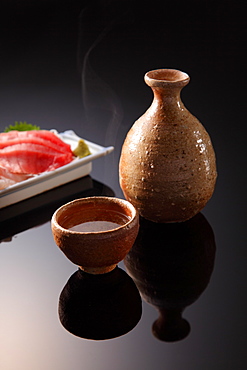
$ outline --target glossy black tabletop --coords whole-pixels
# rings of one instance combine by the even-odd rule
[[[247,328],[246,321],[247,303],[246,161],[245,66],[246,24],[243,6],[239,1],[155,1],[145,3],[137,1],[40,1],[16,1],[1,1],[0,10],[0,130],[17,121],[27,121],[46,129],[56,128],[59,132],[70,128],[84,138],[104,146],[114,145],[114,152],[93,162],[92,172],[87,176],[0,210],[0,370],[104,370],[108,369],[127,370],[243,370],[247,368]],[[134,246],[124,261],[120,262],[117,269],[102,277],[93,276],[83,273],[63,255],[54,242],[50,224],[51,215],[61,205],[75,198],[96,195],[123,197],[118,178],[118,162],[124,138],[135,120],[149,107],[153,95],[143,80],[144,73],[155,68],[175,68],[187,72],[191,78],[189,85],[183,90],[182,99],[185,105],[203,124],[211,136],[217,158],[218,178],[214,195],[200,214],[185,223],[154,225],[141,218],[139,233]]]

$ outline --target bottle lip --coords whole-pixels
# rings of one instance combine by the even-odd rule
[[[177,86],[175,87],[183,86],[187,85],[190,79],[189,75],[186,73],[179,70],[173,69],[157,69],[149,71],[145,74],[144,79],[147,84],[148,85],[152,87],[172,86]]]

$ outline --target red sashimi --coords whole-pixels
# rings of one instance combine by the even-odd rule
[[[38,174],[47,171],[51,171],[71,162],[74,157],[70,146],[61,140],[58,136],[51,132],[46,130],[35,130],[31,131],[11,131],[7,133],[0,133],[0,166],[4,167],[10,172],[16,174]]]
[[[73,158],[72,152],[66,152],[64,153],[58,152],[50,148],[45,147],[42,145],[26,143],[9,146],[0,150],[0,165],[8,170],[13,173],[26,174],[38,174],[47,171],[51,171],[62,166],[71,162]]]
[[[51,132],[46,130],[33,130],[29,131],[12,131],[5,133],[0,133],[0,150],[8,146],[13,145],[20,143],[30,143],[44,145],[50,148],[56,149],[57,151],[62,152],[67,151],[71,151],[69,144],[62,141],[58,136]]]

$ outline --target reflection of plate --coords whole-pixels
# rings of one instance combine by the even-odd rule
[[[61,167],[53,171],[44,173],[8,187],[0,191],[0,208],[2,208],[46,191],[56,187],[87,175],[92,171],[92,160],[108,154],[112,152],[114,148],[112,146],[108,147],[103,147],[97,144],[85,140],[92,154],[81,159],[77,158],[68,164]],[[71,145],[72,151],[77,145],[78,141],[80,138],[71,130],[58,134],[62,140]]]
[[[11,239],[11,237],[21,232],[49,221],[57,208],[68,202],[78,198],[94,196],[113,196],[115,195],[112,189],[96,180],[92,179],[90,175],[85,176],[54,188],[30,198],[0,209],[0,222],[1,226],[0,231],[0,241],[7,238]]]

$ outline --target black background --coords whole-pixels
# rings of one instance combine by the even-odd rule
[[[183,103],[204,125],[211,137],[217,155],[218,177],[216,189],[213,197],[203,211],[214,230],[217,248],[215,266],[210,285],[198,302],[188,311],[192,324],[192,332],[188,338],[178,343],[168,344],[152,339],[148,328],[144,328],[145,320],[151,323],[153,312],[145,303],[145,314],[136,331],[114,341],[96,343],[72,337],[57,325],[52,336],[54,342],[60,334],[68,337],[60,344],[49,349],[49,323],[36,325],[43,313],[48,312],[45,301],[39,300],[39,308],[33,303],[37,316],[31,314],[31,322],[36,322],[35,331],[28,334],[24,324],[16,328],[19,340],[6,339],[6,332],[15,325],[2,325],[7,319],[3,316],[0,320],[0,340],[4,345],[5,352],[0,356],[0,368],[4,370],[11,369],[106,369],[112,366],[118,369],[238,369],[246,369],[246,238],[246,108],[245,88],[246,78],[246,21],[243,1],[220,1],[203,0],[173,1],[58,1],[17,1],[2,1],[0,7],[0,130],[16,121],[26,121],[48,129],[55,128],[60,131],[71,129],[85,138],[102,145],[115,145],[114,153],[94,162],[92,176],[112,188],[117,196],[123,197],[118,182],[118,163],[121,147],[125,136],[132,124],[150,105],[152,98],[151,90],[144,84],[143,77],[148,70],[159,68],[175,68],[187,72],[192,80],[182,93]],[[13,272],[10,287],[8,276],[12,262],[20,258],[25,266],[35,265],[35,253],[29,255],[32,242],[41,231],[37,228],[20,235],[20,246],[17,237],[9,255],[12,243],[1,243],[3,270],[1,280],[3,298],[8,288],[14,289],[16,276]],[[68,271],[61,269],[54,253],[40,254],[49,261],[54,276],[60,275],[59,284],[53,285],[54,295],[76,268],[69,265]],[[25,323],[24,304],[20,297],[18,308],[10,306],[16,321]],[[28,276],[20,269],[18,273],[24,285],[27,278],[34,279],[35,269]],[[52,245],[49,225],[45,224],[45,232]],[[48,298],[51,294],[48,288],[40,295]],[[18,359],[17,365],[11,366],[14,357]],[[70,263],[61,257],[63,266]],[[34,354],[29,358],[30,345]],[[39,282],[43,276],[39,270]],[[35,340],[36,336],[44,340]]]

